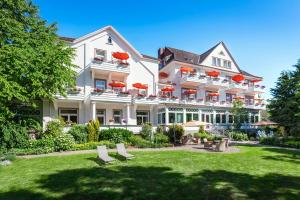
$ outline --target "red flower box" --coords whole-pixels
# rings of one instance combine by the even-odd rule
[[[94,57],[94,61],[96,61],[103,62],[104,60],[104,58]]]

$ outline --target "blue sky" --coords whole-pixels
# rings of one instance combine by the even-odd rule
[[[281,71],[291,69],[300,57],[300,0],[196,0],[187,0],[181,1],[177,0],[167,1],[153,0],[149,1],[143,0],[136,1],[132,0],[113,1],[85,0],[33,0],[40,7],[40,15],[50,23],[56,22],[59,29],[58,33],[63,36],[78,37],[108,25],[112,25],[137,49],[142,53],[155,56],[159,47],[169,46],[197,53],[202,53],[220,41],[224,41],[241,68],[251,73],[264,77],[263,84],[267,86],[266,98],[270,97],[269,90],[274,84]]]

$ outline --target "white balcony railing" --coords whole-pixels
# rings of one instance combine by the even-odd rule
[[[130,73],[130,67],[131,66],[117,63],[104,62],[93,61],[91,64],[91,69],[98,70],[113,72],[116,72],[128,74]]]
[[[91,93],[90,99],[96,101],[113,102],[119,102],[130,103],[132,99],[130,94],[126,93],[122,93],[111,91],[98,91],[98,92],[93,90]]]
[[[56,98],[60,100],[66,99],[71,100],[83,100],[84,98],[84,89],[85,88],[81,87],[76,86],[76,87],[68,89],[66,93],[66,96],[65,97],[59,94],[56,95]]]
[[[265,92],[265,86],[255,85],[253,86],[249,86],[245,92],[245,94],[251,95],[260,94]]]
[[[196,75],[192,76],[185,76],[181,77],[180,83],[183,84],[191,83],[197,85],[201,84],[205,84],[207,81],[205,77],[200,77]]]

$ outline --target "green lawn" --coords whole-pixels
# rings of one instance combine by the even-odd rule
[[[31,199],[102,199],[156,199],[198,199],[295,199],[300,200],[300,152],[290,151],[272,148],[258,147],[241,147],[241,152],[232,154],[210,153],[201,153],[185,151],[173,151],[133,152],[137,158],[130,161],[120,161],[108,166],[99,165],[96,159],[96,154],[77,155],[28,159],[17,159],[12,166],[0,167],[0,199]]]

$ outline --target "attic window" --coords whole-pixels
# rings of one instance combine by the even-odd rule
[[[219,55],[225,56],[224,52],[222,51],[220,51]]]
[[[107,44],[112,44],[112,39],[110,35],[107,40]]]
[[[185,61],[187,61],[192,62],[193,60],[193,59],[185,57],[185,59],[184,57]]]

